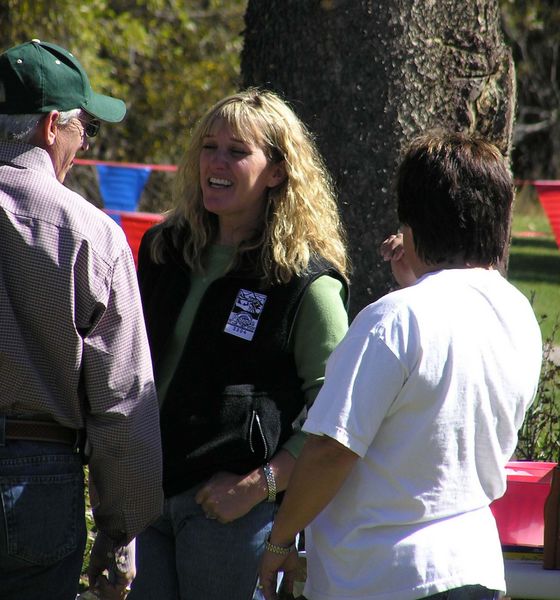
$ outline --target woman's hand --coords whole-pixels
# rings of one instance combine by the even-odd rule
[[[195,496],[195,500],[202,508],[208,517],[226,524],[245,515],[255,506],[268,498],[268,488],[267,479],[261,466],[249,473],[242,475],[238,475],[228,472],[219,472],[212,476],[201,488]],[[295,461],[294,457],[286,449],[281,449],[275,455],[269,464],[273,471],[276,484],[276,492],[286,490]]]
[[[402,287],[406,287],[415,283],[417,278],[408,261],[404,249],[402,232],[390,236],[382,242],[379,251],[384,261],[390,261],[393,275],[398,284]]]
[[[238,475],[227,472],[219,472],[212,476],[201,488],[195,496],[195,501],[200,505],[208,518],[215,519],[222,523],[228,523],[245,515],[255,506],[267,498],[266,478],[257,470],[245,475]]]

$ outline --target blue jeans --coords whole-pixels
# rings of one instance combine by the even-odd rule
[[[251,600],[255,589],[258,565],[276,510],[276,505],[264,502],[253,508],[247,515],[225,525],[206,518],[201,508],[194,500],[198,487],[165,499],[163,516],[137,538],[136,562],[137,566],[137,576],[132,585],[128,600]]]
[[[0,597],[4,600],[75,600],[77,592],[86,538],[84,495],[84,479],[81,459],[71,446],[57,443],[18,441],[0,439]]]

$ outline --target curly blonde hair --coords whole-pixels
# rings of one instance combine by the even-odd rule
[[[255,88],[250,88],[226,97],[210,108],[194,128],[175,181],[172,210],[168,214],[165,225],[170,228],[174,245],[182,251],[184,260],[191,269],[201,271],[203,252],[218,234],[218,218],[204,208],[199,175],[199,161],[204,137],[208,135],[217,119],[225,121],[235,136],[246,142],[257,143],[271,163],[284,162],[286,178],[280,185],[269,189],[263,224],[256,234],[238,245],[232,266],[238,264],[245,252],[257,250],[260,275],[268,282],[287,282],[294,276],[305,272],[312,256],[325,258],[347,278],[348,264],[344,234],[337,207],[332,181],[310,133],[290,107],[275,93]],[[154,239],[152,254],[155,261],[162,263],[164,254],[160,236]]]

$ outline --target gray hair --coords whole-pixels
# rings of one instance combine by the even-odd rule
[[[0,139],[24,142],[29,143],[36,131],[40,121],[46,114],[0,114]],[[58,125],[64,126],[73,118],[79,117],[81,113],[81,109],[77,108],[67,111],[61,111],[57,120]]]

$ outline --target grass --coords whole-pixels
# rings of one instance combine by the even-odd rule
[[[533,307],[541,325],[543,339],[547,340],[551,338],[555,344],[560,344],[560,331],[554,326],[560,319],[560,252],[548,220],[533,189],[523,188],[518,195],[514,209],[508,275],[508,279],[533,302]]]

